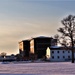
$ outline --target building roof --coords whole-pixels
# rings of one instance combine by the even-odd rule
[[[60,48],[62,46],[50,46],[50,48]]]
[[[27,40],[23,40],[19,42],[19,43],[27,41],[31,41],[29,39]]]
[[[71,50],[71,47],[68,47],[66,48],[62,46],[50,46],[49,48],[52,50]],[[75,50],[75,47],[74,48]]]
[[[43,36],[39,36],[37,37],[33,37],[30,39],[23,40],[18,43],[20,43],[25,41],[29,41],[33,39],[40,39],[38,38],[42,39],[45,38],[54,39],[51,37]]]
[[[50,46],[50,49],[53,50],[63,50],[65,48],[61,46]]]
[[[40,39],[44,38],[48,38],[52,39],[52,37],[40,36],[36,37],[32,37],[32,39],[33,39],[42,38]]]

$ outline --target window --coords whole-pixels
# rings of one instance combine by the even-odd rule
[[[65,56],[62,57],[65,58]]]
[[[52,59],[54,59],[54,56],[52,56]]]
[[[63,52],[64,54],[64,51]]]
[[[51,52],[54,53],[54,51]]]
[[[70,53],[70,51],[67,52]]]
[[[70,56],[67,57],[70,59]]]
[[[56,52],[59,53],[59,51]]]
[[[57,56],[58,59],[61,57]]]

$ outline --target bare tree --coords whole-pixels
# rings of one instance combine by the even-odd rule
[[[61,44],[67,47],[68,46],[70,46],[72,51],[72,63],[74,63],[74,48],[75,34],[75,16],[71,15],[67,16],[69,17],[64,18],[61,22],[63,26],[64,27],[60,27],[58,30],[58,33],[59,31],[62,35],[61,40],[62,38],[63,43]]]

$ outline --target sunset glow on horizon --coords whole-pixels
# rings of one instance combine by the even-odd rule
[[[51,36],[49,37],[53,36],[58,33],[57,30],[59,27],[62,19],[68,15],[71,14],[75,15],[74,12],[75,14],[75,8],[74,10],[75,5],[75,1],[68,1],[64,0],[63,2],[63,0],[59,1],[59,0],[54,1],[50,0],[40,0],[42,1],[34,0],[0,0],[0,53],[2,52],[6,52],[8,54],[15,54],[19,52],[18,42],[22,40],[29,39],[32,37],[41,36]]]

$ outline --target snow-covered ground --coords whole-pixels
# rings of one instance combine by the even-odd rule
[[[0,75],[75,75],[75,63],[73,64],[70,62],[51,62],[47,63],[14,63],[16,64],[12,63],[8,63],[4,64],[0,63]]]

